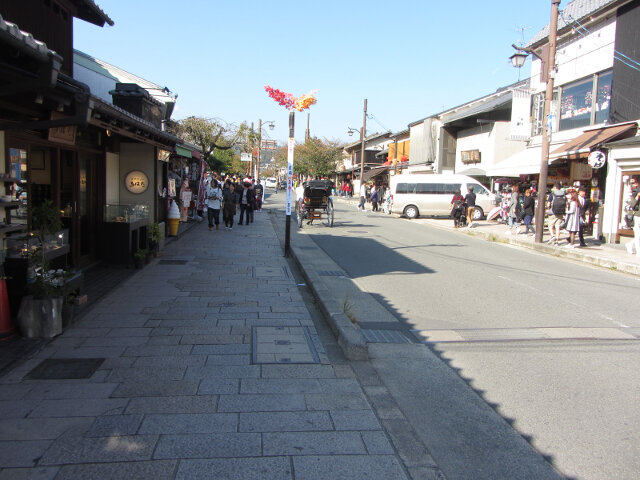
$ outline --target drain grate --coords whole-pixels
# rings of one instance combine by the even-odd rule
[[[369,343],[389,343],[398,344],[413,343],[401,332],[397,330],[384,330],[364,329],[360,329],[365,339]]]
[[[104,361],[104,358],[86,358],[84,359],[48,359],[44,360],[27,374],[23,379],[40,380],[77,379],[86,379],[92,376]]]
[[[343,271],[325,270],[319,270],[321,271],[317,271],[318,275],[323,276],[346,276],[344,272]]]
[[[186,260],[172,260],[164,259],[159,261],[159,264],[164,265],[185,265],[189,262]]]

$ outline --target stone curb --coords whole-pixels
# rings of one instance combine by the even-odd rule
[[[359,328],[351,323],[348,317],[344,314],[331,296],[329,290],[325,285],[321,277],[316,273],[304,266],[313,265],[313,260],[307,261],[301,261],[301,257],[307,256],[302,252],[298,253],[292,244],[290,250],[292,258],[302,273],[314,297],[318,302],[322,312],[346,358],[350,360],[368,360],[368,349],[367,344]]]

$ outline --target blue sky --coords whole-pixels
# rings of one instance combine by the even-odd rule
[[[100,7],[114,20],[115,26],[101,28],[76,19],[74,23],[75,48],[168,88],[179,95],[174,120],[193,115],[221,119],[230,123],[276,121],[276,128],[266,136],[284,142],[288,136],[288,112],[269,98],[263,88],[267,84],[298,96],[316,88],[318,103],[303,113],[296,113],[296,141],[302,141],[309,111],[310,127],[313,136],[344,141],[357,140],[347,135],[347,127],[361,128],[363,100],[368,98],[368,112],[376,118],[367,120],[367,133],[405,130],[409,123],[485,95],[518,80],[518,72],[507,59],[514,51],[510,44],[528,40],[549,22],[551,4],[549,0],[503,0],[477,1],[398,0],[394,2],[373,0],[322,0],[314,2],[279,0],[184,0],[180,2],[164,0],[96,0]],[[529,76],[530,64],[528,60],[521,72],[521,79]]]

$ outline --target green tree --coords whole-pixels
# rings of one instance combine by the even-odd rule
[[[232,159],[224,155],[218,155],[223,151],[227,151],[243,143],[246,138],[250,136],[250,130],[243,122],[239,127],[225,122],[219,119],[210,119],[201,117],[191,116],[177,122],[171,122],[168,126],[169,131],[184,140],[198,146],[201,150],[209,168],[213,170],[218,170],[228,162],[231,163]]]
[[[296,147],[294,163],[294,172],[305,175],[318,176],[331,175],[335,170],[336,166],[341,159],[342,153],[342,144],[334,140],[320,139],[316,137],[311,137],[307,142]]]

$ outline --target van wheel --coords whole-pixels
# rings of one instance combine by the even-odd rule
[[[411,219],[415,219],[419,216],[419,212],[417,208],[417,207],[410,205],[411,206],[407,206],[404,210],[404,214],[407,218]]]
[[[476,221],[482,220],[484,217],[484,213],[481,207],[476,206],[474,211],[473,220]]]

